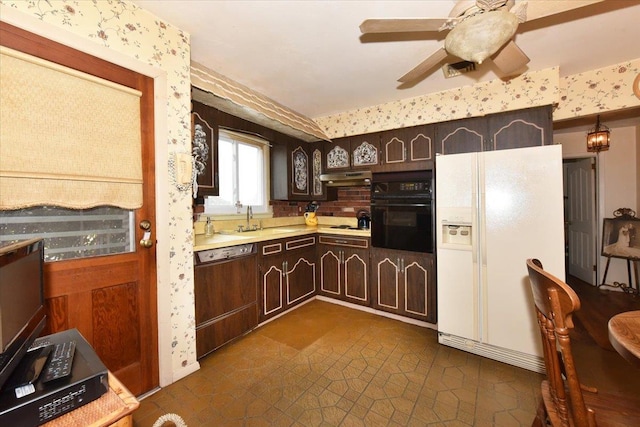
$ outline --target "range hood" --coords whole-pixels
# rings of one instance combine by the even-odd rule
[[[372,175],[371,171],[360,171],[354,172],[350,172],[337,172],[320,175],[320,180],[329,187],[337,187],[360,186],[370,186]]]

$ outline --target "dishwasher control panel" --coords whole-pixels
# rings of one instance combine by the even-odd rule
[[[234,258],[251,254],[255,252],[253,243],[214,249],[200,251],[196,252],[196,256],[195,258],[196,264],[202,264]]]

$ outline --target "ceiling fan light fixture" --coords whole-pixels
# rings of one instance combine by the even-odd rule
[[[454,27],[448,34],[445,40],[445,48],[447,52],[462,59],[480,64],[500,49],[515,33],[519,24],[518,17],[509,11],[498,10],[477,14],[465,19]]]

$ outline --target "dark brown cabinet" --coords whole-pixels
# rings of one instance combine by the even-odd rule
[[[194,286],[196,333],[196,345],[197,357],[200,358],[256,327],[258,322],[257,315],[257,273],[256,254],[243,257],[195,266],[194,271]]]
[[[423,125],[382,132],[380,139],[381,163],[372,170],[376,172],[385,172],[415,170],[423,170],[433,168],[434,153],[433,155],[434,125]]]
[[[219,195],[218,176],[218,129],[217,118],[218,110],[207,105],[192,100],[192,112],[191,116],[192,126],[192,155],[195,161],[195,171],[197,175],[196,179],[198,186],[198,196],[215,196]]]
[[[325,153],[324,160],[324,167],[327,173],[342,171],[362,169],[374,169],[380,162],[380,133],[374,133],[334,139],[332,142],[326,142],[324,149]]]
[[[435,152],[441,154],[454,154],[485,151],[486,142],[488,133],[488,125],[487,118],[483,117],[475,117],[471,118],[440,123],[436,124],[436,143]]]
[[[320,179],[323,169],[322,162],[323,154],[323,143],[308,143],[287,137],[281,139],[272,146],[270,155],[271,161],[271,179],[272,187],[271,196],[272,200],[327,200],[330,196]]]
[[[259,322],[264,321],[279,314],[292,307],[316,295],[316,236],[302,236],[296,238],[267,241],[259,245],[259,285],[260,291],[259,314]]]
[[[371,300],[369,286],[369,255],[370,239],[366,238],[328,235],[319,235],[318,240],[318,273],[319,293],[325,296],[338,299],[365,306],[370,306]]]
[[[485,147],[485,151],[548,145],[552,144],[553,133],[552,112],[551,106],[546,106],[522,110],[512,111],[488,116],[489,120],[489,134],[488,147]]]
[[[432,323],[437,322],[436,309],[436,291],[434,283],[433,255],[413,252],[376,248],[371,248],[371,268],[372,308]]]
[[[442,154],[451,154],[519,148],[552,144],[552,113],[551,106],[539,107],[489,115],[484,117],[477,117],[440,123],[436,124],[436,132],[435,139],[436,143],[435,152]]]

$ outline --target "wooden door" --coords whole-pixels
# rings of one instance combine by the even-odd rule
[[[568,264],[567,274],[574,276],[590,284],[595,286],[595,271],[597,247],[596,231],[597,227],[595,215],[596,211],[595,200],[595,171],[593,167],[595,160],[591,158],[581,158],[583,159],[568,160],[564,162],[565,199],[565,216],[566,230],[565,239],[567,240]]]
[[[47,263],[45,267],[45,294],[48,318],[45,333],[52,333],[76,327],[92,346],[104,363],[135,396],[158,387],[157,313],[156,308],[156,252],[153,244],[148,249],[138,246],[130,253]],[[155,230],[154,133],[153,112],[154,100],[152,79],[94,57],[0,22],[0,41],[4,46],[141,91],[141,117],[143,177],[143,207],[135,211],[135,241],[139,243],[145,231],[137,225],[148,220],[153,243]]]

